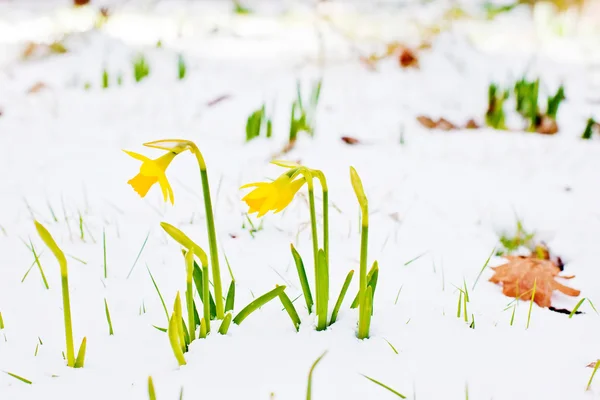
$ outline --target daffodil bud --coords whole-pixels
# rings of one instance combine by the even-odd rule
[[[46,228],[38,222],[34,221],[36,229],[40,237],[46,245],[52,252],[57,259],[61,267],[61,273],[63,273],[64,268],[66,274],[66,266],[67,262],[63,252],[58,246],[53,238]]]
[[[161,222],[161,226],[165,231],[170,236],[176,241],[189,251],[193,252],[200,260],[202,265],[208,265],[208,259],[206,254],[199,245],[198,245],[193,241],[179,229],[165,222]]]
[[[354,168],[350,166],[350,174],[351,182],[361,209],[363,213],[363,225],[366,219],[368,211],[368,201],[363,188],[362,182],[358,174]]]

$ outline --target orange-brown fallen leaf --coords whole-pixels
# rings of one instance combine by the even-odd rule
[[[370,70],[375,71],[378,62],[389,57],[397,57],[399,66],[403,68],[419,68],[419,61],[417,51],[428,49],[431,47],[430,42],[424,41],[414,49],[411,48],[398,42],[387,43],[385,52],[380,54],[374,53],[367,56],[361,56],[360,61]]]
[[[470,119],[465,126],[466,129],[479,129],[479,124],[478,126],[477,122],[472,119]]]
[[[555,120],[550,117],[544,114],[541,118],[538,126],[536,126],[536,131],[537,133],[546,134],[553,135],[551,134],[556,134],[558,131],[558,126]]]
[[[342,138],[341,136],[341,140],[347,144],[352,145],[358,144],[361,143],[358,139],[351,137],[347,136],[343,136]]]
[[[460,128],[444,118],[440,118],[436,121],[435,121],[429,117],[425,116],[417,116],[418,122],[425,127],[431,129],[438,129],[446,131],[454,130]]]
[[[497,284],[502,284],[503,292],[506,296],[527,300],[531,299],[533,291],[534,282],[536,287],[533,301],[540,307],[551,307],[551,297],[554,290],[557,290],[569,296],[578,296],[580,291],[561,284],[554,279],[561,278],[568,279],[573,277],[565,277],[559,276],[560,268],[552,261],[532,257],[518,256],[506,256],[508,262],[497,267],[492,268],[495,272],[490,281]]]
[[[47,88],[47,85],[43,82],[40,81],[33,85],[28,91],[28,93],[37,93],[41,91],[42,90]]]
[[[398,58],[399,65],[403,68],[419,68],[419,61],[415,52],[408,48],[404,47],[400,51]]]
[[[438,129],[446,131],[461,129],[478,129],[481,127],[472,119],[468,120],[464,127],[459,126],[444,118],[439,118],[437,121],[427,116],[421,115],[416,118],[419,123],[423,126],[429,129]]]

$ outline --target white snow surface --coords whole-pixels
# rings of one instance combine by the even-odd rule
[[[560,36],[547,31],[525,6],[493,21],[464,20],[442,33],[421,53],[419,70],[401,70],[394,60],[383,61],[375,73],[358,63],[358,54],[381,49],[389,38],[417,43],[415,26],[396,21],[438,21],[447,3],[364,10],[349,1],[325,5],[248,2],[260,12],[246,17],[232,15],[229,2],[112,2],[114,15],[101,30],[91,30],[96,9],[71,10],[65,2],[4,2],[0,3],[0,308],[6,329],[0,330],[0,369],[34,381],[30,386],[0,372],[0,399],[147,399],[147,377],[152,375],[159,400],[178,398],[182,387],[184,399],[305,399],[308,368],[321,353],[329,351],[315,370],[312,399],[392,399],[397,397],[362,377],[367,374],[413,399],[464,399],[467,386],[470,399],[600,399],[600,377],[585,391],[592,370],[585,366],[600,357],[600,318],[586,302],[573,318],[533,306],[530,327],[526,329],[529,301],[519,302],[512,327],[509,302],[486,269],[473,289],[476,278],[502,232],[513,233],[517,217],[567,263],[564,271],[577,277],[567,283],[600,305],[600,140],[580,140],[587,117],[599,117],[600,35],[593,25],[575,24]],[[359,284],[356,274],[336,324],[318,333],[300,298],[295,302],[303,323],[297,334],[280,302],[269,303],[223,337],[215,333],[190,345],[186,366],[178,367],[166,335],[152,326],[167,327],[163,309],[146,268],[151,270],[170,311],[177,291],[185,291],[185,270],[179,246],[160,229],[161,220],[177,226],[208,250],[203,203],[197,166],[189,152],[177,157],[167,172],[175,193],[175,207],[164,203],[157,187],[142,200],[126,182],[138,172],[139,163],[121,152],[121,148],[159,156],[160,152],[141,147],[142,142],[179,136],[197,142],[207,161],[215,213],[225,291],[230,281],[224,257],[228,258],[236,280],[236,310],[280,283],[294,300],[301,292],[289,247],[292,242],[303,256],[312,283],[310,228],[305,188],[283,213],[263,217],[261,231],[249,234],[240,185],[277,176],[282,170],[268,162],[285,144],[296,78],[306,87],[319,76],[324,77],[315,138],[303,135],[286,158],[326,172],[331,202],[331,309],[348,270],[358,269],[359,245],[358,205],[349,180],[349,166],[354,166],[362,178],[370,205],[369,264],[378,259],[380,268],[370,340],[356,339],[357,312],[348,308]],[[567,97],[558,114],[560,133],[550,136],[487,129],[447,132],[425,130],[414,118],[421,113],[462,124],[472,117],[482,124],[489,82],[508,84],[524,74],[541,77],[544,96],[564,83]],[[88,341],[85,369],[67,368],[61,354],[65,347],[59,267],[35,232],[34,217],[47,227],[68,256],[75,347],[85,335]],[[274,111],[274,138],[244,142],[246,117],[264,102]],[[24,61],[18,58],[28,40],[51,42],[66,33],[67,54]],[[456,316],[459,286],[470,288],[469,312],[475,317],[475,330]],[[132,78],[131,58],[140,51],[148,57],[151,75],[137,85]],[[26,245],[32,240],[51,287],[46,291],[36,266],[21,282],[34,257]],[[330,12],[346,30],[355,27],[353,37],[344,36],[314,16]],[[553,306],[572,309],[579,300],[555,292]],[[187,60],[187,78],[176,79],[178,53]],[[108,301],[115,333],[109,337],[103,301]],[[111,73],[111,88],[99,87],[104,67]],[[108,279],[103,278],[103,231],[106,238]],[[362,143],[351,147],[340,140],[341,135],[358,138]],[[36,94],[27,91],[39,81],[48,86]],[[211,107],[206,103],[224,94],[231,97]],[[518,129],[520,121],[511,114],[508,122]],[[123,73],[123,86],[115,84],[117,73]],[[148,242],[134,265],[147,234]],[[480,11],[480,3],[464,5]],[[493,256],[490,266],[504,262]]]

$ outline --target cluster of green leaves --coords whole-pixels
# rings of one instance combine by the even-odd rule
[[[483,6],[484,10],[486,13],[486,19],[491,20],[498,16],[498,15],[512,11],[519,3],[519,2],[509,4],[499,5],[489,2],[485,2]]]
[[[485,118],[487,125],[495,129],[503,130],[506,129],[505,121],[504,102],[509,97],[509,92],[505,90],[502,91],[498,89],[497,85],[493,83],[489,85],[488,92],[488,106]]]
[[[185,78],[187,69],[185,60],[181,54],[178,57],[178,78],[179,80],[183,80]]]
[[[465,323],[469,323],[468,309],[467,306],[470,301],[470,297],[468,289],[465,281],[463,281],[463,288],[456,287],[459,292],[459,295],[457,311],[457,319],[463,317]],[[469,327],[475,330],[475,321],[474,316],[475,315],[471,314],[471,321]]]
[[[134,58],[133,63],[133,68],[134,78],[136,82],[139,82],[150,74],[150,67],[144,55],[140,54]]]
[[[184,247],[184,254],[186,270],[186,280],[185,301],[187,318],[184,317],[182,303],[178,292],[176,297],[171,315],[167,313],[169,324],[167,331],[172,349],[179,365],[186,365],[184,356],[191,342],[198,338],[205,339],[211,332],[211,321],[217,320],[217,313],[215,301],[210,288],[210,280],[207,256],[201,248],[179,229],[169,224],[162,222],[161,226],[172,238]],[[292,303],[284,291],[286,286],[279,286],[254,300],[240,311],[233,318],[233,312],[235,304],[235,281],[232,274],[232,278],[225,300],[225,314],[218,329],[219,334],[226,335],[231,323],[238,325],[252,313],[272,300],[278,297],[284,305],[297,329],[299,325],[299,318],[295,310],[289,310],[288,305]],[[196,258],[200,259],[201,267],[196,263]],[[156,283],[152,277],[155,288]]]
[[[525,247],[533,251],[535,247],[534,242],[535,233],[531,232],[527,232],[524,227],[522,221],[517,220],[516,229],[514,234],[509,234],[503,233],[500,237],[500,241],[502,248],[498,249],[496,253],[498,256],[511,254],[516,251],[521,247]]]
[[[242,15],[247,15],[252,13],[252,10],[240,3],[240,1],[236,0],[233,1],[234,5],[234,6],[233,10],[235,14]]]
[[[515,109],[528,123],[527,130],[534,133],[542,124],[544,117],[556,123],[557,113],[561,103],[565,98],[564,87],[560,85],[555,94],[547,97],[545,112],[542,112],[538,104],[540,95],[540,78],[530,81],[523,77],[515,83],[512,92],[515,97]],[[488,108],[486,114],[486,124],[495,129],[506,129],[505,120],[504,101],[508,99],[511,92],[510,90],[500,90],[497,85],[492,83],[488,88]]]
[[[297,81],[297,97],[292,104],[290,123],[289,141],[293,143],[296,139],[299,132],[304,131],[313,137],[315,130],[316,112],[319,101],[322,84],[322,80],[320,79],[312,84],[311,90],[308,101],[303,101],[302,97],[300,81]]]
[[[261,135],[261,133],[264,133],[265,137],[270,138],[272,135],[272,122],[271,118],[267,116],[265,104],[263,104],[262,107],[252,112],[249,116],[247,120],[246,127],[246,141],[249,141]]]
[[[599,134],[600,132],[600,123],[596,122],[593,118],[589,118],[587,121],[586,126],[582,135],[581,138],[587,140],[591,139],[594,132],[596,130]]]

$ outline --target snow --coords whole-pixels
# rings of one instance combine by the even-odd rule
[[[526,329],[529,302],[518,302],[514,325],[501,288],[487,281],[492,273],[487,268],[473,289],[474,282],[502,232],[514,232],[517,217],[567,263],[564,271],[577,277],[568,283],[596,303],[600,287],[598,270],[600,226],[600,140],[580,140],[587,118],[598,115],[600,34],[591,22],[572,25],[562,37],[547,30],[522,6],[494,21],[464,20],[434,39],[432,49],[421,52],[421,70],[400,70],[393,60],[383,61],[376,72],[369,72],[356,60],[392,38],[419,43],[417,24],[395,22],[438,20],[443,8],[431,4],[371,9],[360,3],[339,2],[316,9],[308,3],[286,3],[290,12],[279,15],[284,6],[262,1],[249,4],[262,12],[252,16],[234,16],[223,2],[128,2],[120,6],[101,30],[89,31],[94,22],[92,9],[69,10],[63,1],[0,3],[0,308],[6,329],[0,330],[0,369],[34,381],[31,386],[0,373],[0,399],[147,399],[147,378],[152,375],[159,399],[177,398],[183,387],[183,399],[305,399],[308,370],[317,357],[328,350],[314,374],[313,399],[394,399],[393,395],[359,375],[371,376],[413,399],[464,399],[466,385],[471,399],[600,399],[599,378],[585,391],[592,370],[584,367],[600,356],[600,318],[586,302],[573,318],[533,306],[530,327]],[[250,236],[240,185],[277,176],[282,169],[267,163],[285,144],[297,77],[308,91],[310,80],[323,75],[323,88],[314,139],[303,135],[287,158],[324,171],[329,182],[331,207],[331,297],[335,299],[349,269],[358,269],[359,247],[358,205],[349,181],[349,166],[354,166],[361,176],[370,204],[369,264],[378,259],[380,268],[370,340],[360,341],[355,337],[357,313],[348,308],[359,282],[356,275],[335,325],[318,333],[300,298],[295,304],[303,322],[297,334],[280,303],[269,303],[227,334],[193,342],[186,356],[188,365],[178,368],[166,335],[151,326],[167,327],[165,314],[146,268],[150,268],[170,311],[176,294],[185,290],[185,272],[179,246],[162,231],[158,222],[169,221],[208,250],[198,168],[189,152],[177,157],[167,172],[175,193],[175,207],[164,203],[157,187],[141,200],[126,182],[138,172],[139,163],[121,152],[121,148],[156,156],[161,152],[141,147],[143,142],[176,136],[196,141],[207,161],[226,289],[230,280],[224,260],[226,254],[236,279],[236,310],[281,283],[292,300],[302,293],[288,245],[292,242],[303,256],[312,282],[310,228],[305,189],[283,213],[264,217],[262,230]],[[463,124],[471,117],[482,123],[489,82],[508,84],[525,73],[542,78],[543,93],[551,93],[564,83],[567,99],[558,111],[559,134],[552,136],[489,130],[445,132],[425,130],[414,118],[422,114]],[[45,225],[68,256],[75,346],[86,336],[88,343],[85,369],[67,368],[61,354],[65,347],[59,268],[35,232],[33,217]],[[274,110],[274,138],[244,142],[245,118],[264,102]],[[64,33],[68,53],[27,61],[18,58],[28,40],[51,42]],[[470,290],[469,312],[476,320],[475,330],[456,316],[458,290],[465,281]],[[136,85],[129,60],[139,52],[145,54],[152,69],[149,77]],[[32,240],[50,284],[47,291],[35,266],[23,283],[21,279],[35,258],[25,244]],[[572,309],[579,299],[554,294],[554,307]],[[331,13],[341,29],[331,29],[317,19],[314,12]],[[186,79],[177,81],[177,55],[182,53],[188,66]],[[115,335],[109,337],[103,301],[108,300]],[[103,231],[106,237],[108,279],[103,276]],[[100,89],[103,68],[110,72],[111,88]],[[322,33],[326,60],[320,60],[317,27]],[[339,139],[342,135],[358,138],[363,144],[350,146]],[[48,86],[37,93],[26,93],[38,81]],[[213,106],[206,104],[222,95],[232,96]],[[124,86],[115,85],[117,73],[123,73]],[[339,33],[357,27],[350,39]],[[513,114],[508,120],[517,129],[520,122]],[[134,266],[146,235],[149,240]]]

